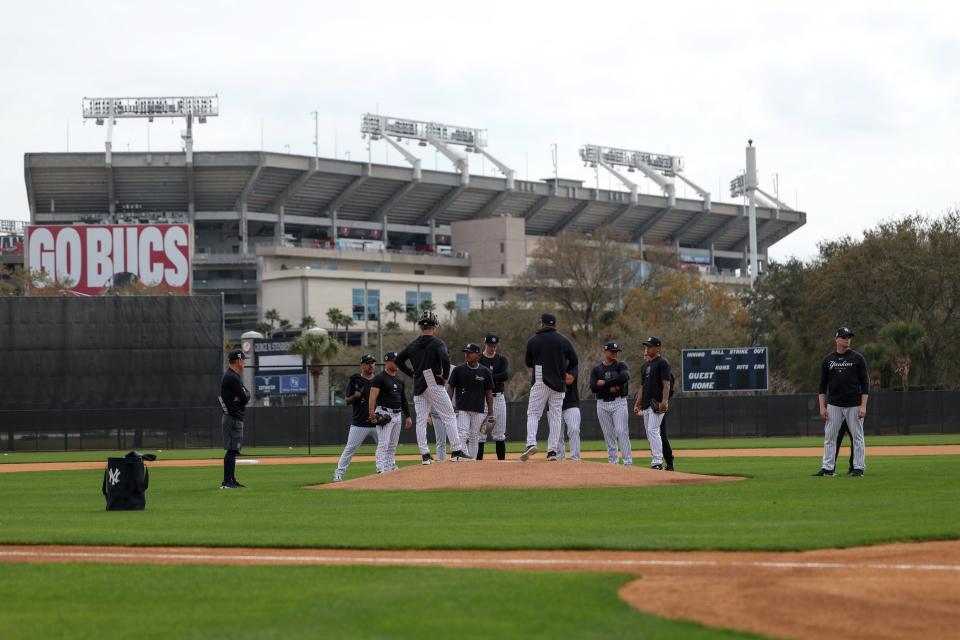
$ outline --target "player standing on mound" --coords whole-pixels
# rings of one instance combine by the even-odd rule
[[[557,461],[556,451],[562,425],[562,407],[566,386],[572,379],[572,372],[576,370],[578,363],[576,351],[568,338],[556,330],[556,317],[548,312],[541,315],[539,331],[527,341],[525,362],[527,367],[532,369],[531,389],[528,402],[526,447],[520,457],[520,461],[526,461],[537,452],[537,432],[540,418],[546,406],[548,410],[548,420],[549,428],[547,461]]]
[[[395,362],[400,370],[414,379],[414,403],[416,415],[416,434],[423,465],[431,464],[433,459],[429,452],[426,427],[428,415],[433,412],[435,422],[438,418],[445,428],[452,448],[451,461],[459,461],[472,459],[463,451],[451,401],[444,387],[450,371],[450,357],[445,343],[434,335],[439,324],[436,315],[429,311],[424,311],[417,322],[422,334],[398,354]]]

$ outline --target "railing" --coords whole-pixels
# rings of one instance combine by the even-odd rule
[[[218,407],[157,409],[65,410],[20,411],[0,410],[0,450],[9,451],[121,450],[135,447],[165,449],[221,447],[220,412]],[[667,420],[669,436],[677,438],[718,438],[808,436],[823,436],[823,421],[818,414],[818,402],[815,395],[718,397],[674,397]],[[352,413],[350,407],[249,407],[246,414],[244,447],[286,446],[301,447],[345,444]],[[878,435],[935,433],[960,433],[960,390],[874,393],[871,397],[865,428],[867,437]],[[512,441],[524,441],[526,433],[526,402],[508,402],[507,438]],[[581,402],[582,439],[602,440],[593,400]],[[632,439],[644,437],[637,417],[631,415],[630,430]],[[401,442],[415,442],[414,430],[401,430]],[[546,435],[546,417],[541,419],[540,436]]]

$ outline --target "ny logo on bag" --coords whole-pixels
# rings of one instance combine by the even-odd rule
[[[109,482],[111,486],[116,486],[119,482],[120,473],[120,469],[108,470]]]

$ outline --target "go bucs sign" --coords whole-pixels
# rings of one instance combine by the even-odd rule
[[[26,248],[26,263],[31,272],[45,272],[56,282],[68,285],[71,290],[88,295],[97,294],[121,282],[130,282],[136,279],[148,286],[160,285],[190,293],[191,284],[192,232],[189,224],[146,224],[142,225],[79,225],[75,226],[37,225],[27,227]]]

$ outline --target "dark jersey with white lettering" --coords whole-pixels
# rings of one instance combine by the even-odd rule
[[[601,362],[592,369],[590,382],[591,388],[598,400],[608,401],[628,396],[629,367],[625,362],[615,361],[609,365]],[[604,380],[604,386],[597,385],[599,380]]]
[[[656,358],[645,362],[641,368],[641,382],[643,390],[643,401],[648,406],[651,401],[663,402],[663,382],[672,380],[671,366],[668,361],[660,356]]]
[[[860,353],[850,349],[842,354],[834,352],[825,357],[822,363],[819,393],[826,395],[828,404],[840,407],[848,407],[859,406],[861,402],[861,395],[869,395],[869,378],[865,359]]]
[[[453,405],[459,410],[487,413],[486,390],[493,390],[493,379],[492,374],[488,368],[479,364],[474,368],[465,363],[454,368],[449,379],[449,384],[453,391]]]
[[[391,375],[385,371],[381,371],[372,380],[370,386],[371,389],[375,388],[379,390],[377,398],[376,406],[394,410],[401,410],[405,417],[410,415],[407,400],[405,394],[405,385],[402,379],[395,375]]]

